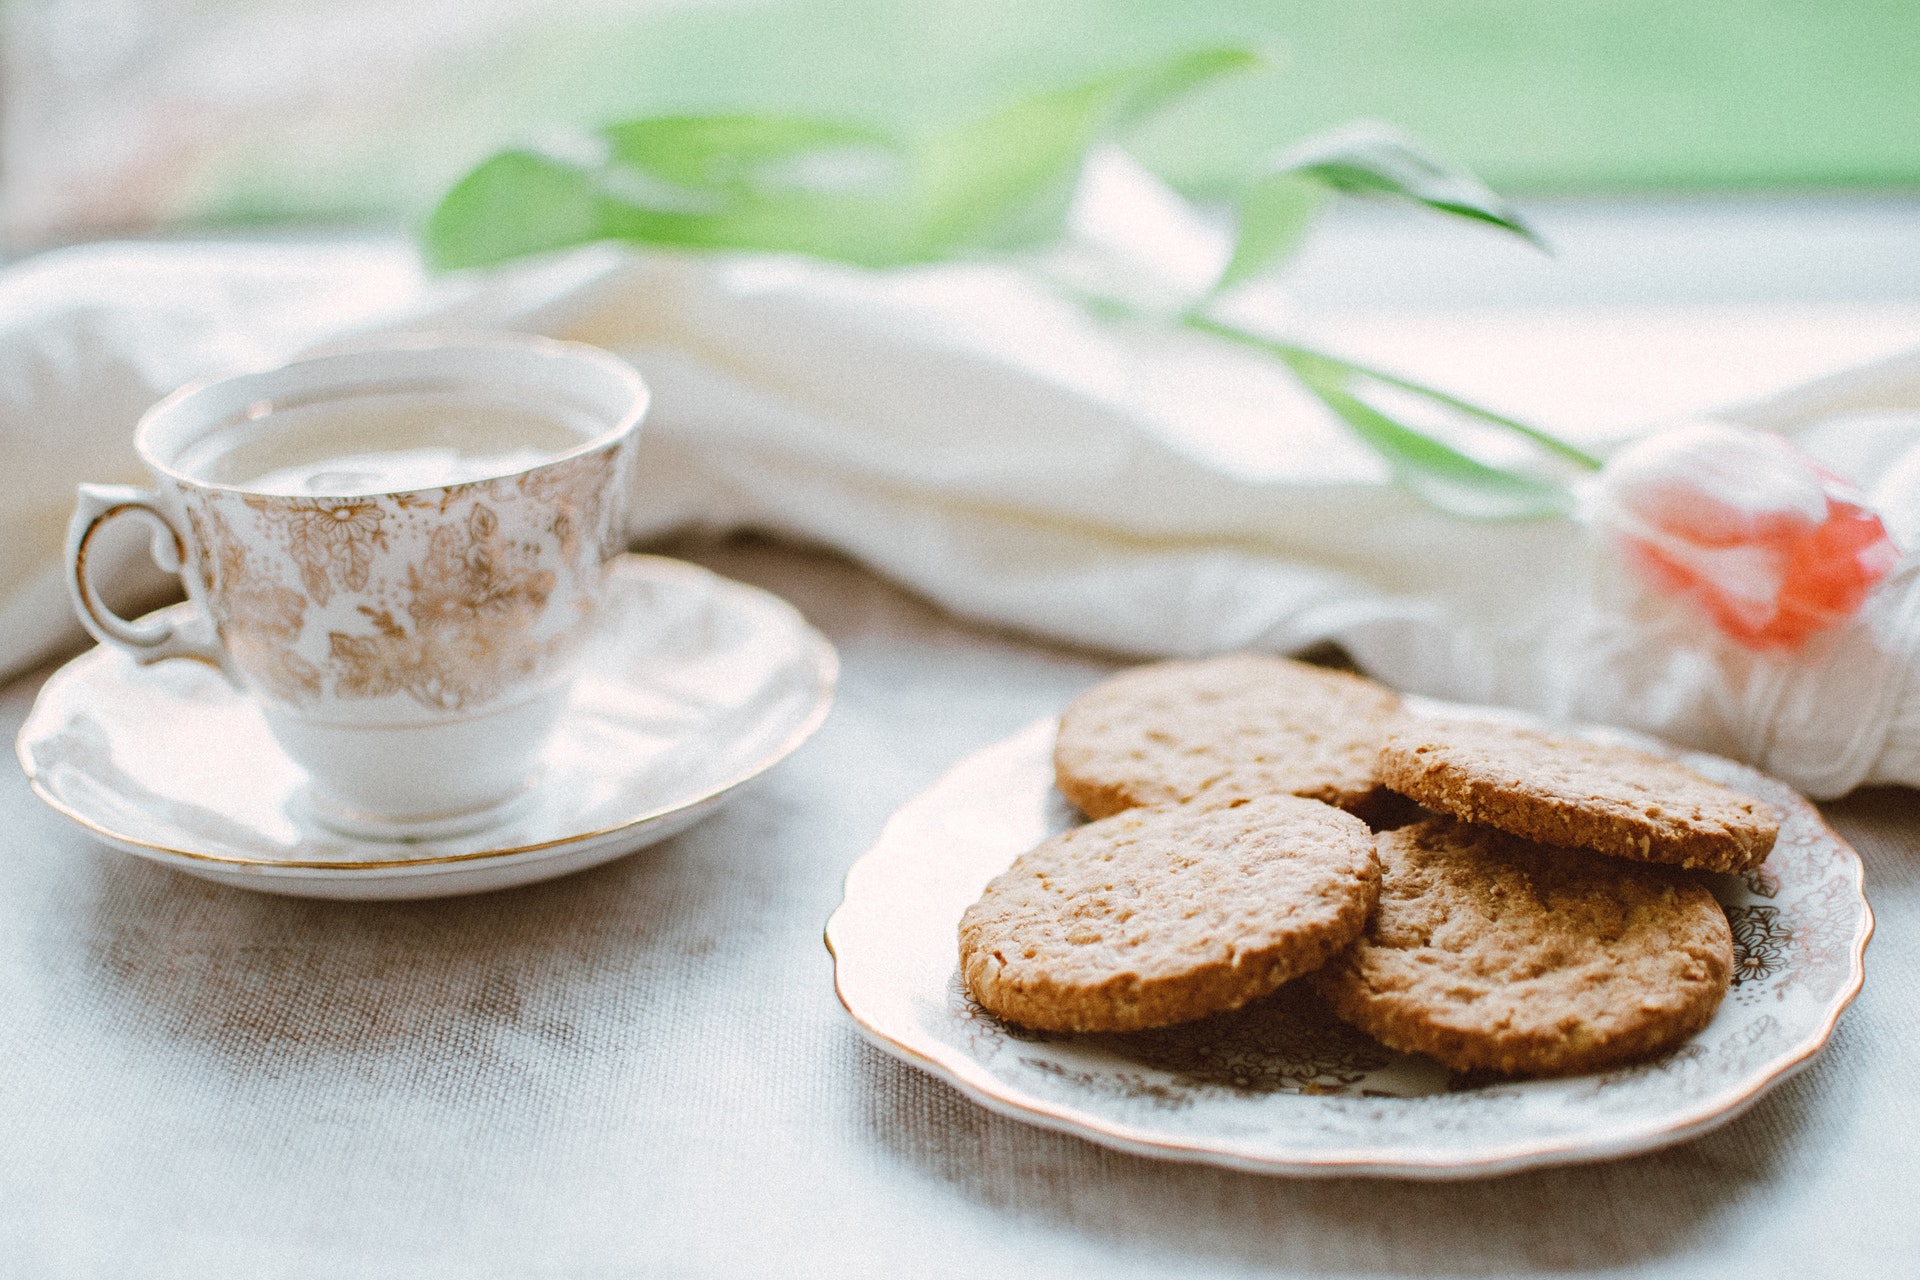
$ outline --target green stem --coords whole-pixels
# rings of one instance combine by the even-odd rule
[[[1357,376],[1416,395],[1524,437],[1555,454],[1586,469],[1598,471],[1603,462],[1575,446],[1548,433],[1424,385],[1313,350],[1261,336],[1193,311],[1182,316],[1178,322],[1185,327],[1233,341],[1278,357],[1298,375],[1307,365],[1335,366],[1348,376]]]

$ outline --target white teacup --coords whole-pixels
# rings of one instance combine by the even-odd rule
[[[481,827],[534,783],[541,749],[560,715],[603,589],[605,562],[620,552],[635,437],[649,394],[630,366],[597,348],[527,337],[446,335],[403,339],[185,388],[152,408],[136,427],[135,443],[156,487],[81,485],[68,539],[69,582],[81,620],[95,637],[147,662],[178,656],[212,662],[258,702],[277,741],[309,776],[308,801],[319,820],[356,836],[423,839]],[[155,521],[154,557],[184,578],[193,608],[185,622],[127,622],[104,607],[88,575],[88,546],[104,523],[126,512]]]

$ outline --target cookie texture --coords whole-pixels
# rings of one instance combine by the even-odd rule
[[[1237,654],[1202,660],[1159,663],[1126,671],[1083,694],[1063,714],[1054,756],[1057,786],[1080,810],[1097,819],[1138,806],[1202,799],[1210,803],[1274,794],[1295,794],[1359,812],[1381,797],[1378,748],[1400,704],[1397,694],[1363,677],[1266,655]]]
[[[1379,871],[1372,834],[1360,819],[1316,801],[1275,795],[1221,807],[1167,806],[1135,809],[1058,834],[1021,856],[964,912],[959,929],[960,974],[975,999],[995,1016],[1030,1027],[1056,1031],[1128,1031],[1177,1023],[1238,1007],[1319,966],[1358,936],[1377,896]]]
[[[1723,911],[1705,886],[1680,873],[1545,846],[1445,818],[1434,818],[1377,837],[1383,876],[1378,905],[1360,940],[1313,975],[1314,986],[1341,1017],[1392,1048],[1428,1054],[1456,1071],[1487,1069],[1507,1074],[1554,1075],[1591,1071],[1653,1055],[1686,1039],[1708,1023],[1729,986],[1733,938]]]
[[[1408,717],[1386,740],[1379,757],[1384,784],[1433,810],[1556,846],[1590,849],[1613,856],[1713,871],[1741,872],[1761,865],[1778,834],[1778,817],[1770,806],[1704,778],[1679,763],[1619,745],[1593,743],[1503,724],[1431,721]]]

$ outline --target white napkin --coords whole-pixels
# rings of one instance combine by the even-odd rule
[[[501,271],[431,282],[403,246],[99,246],[44,256],[0,276],[0,677],[17,673],[79,640],[60,584],[59,541],[76,480],[138,480],[130,426],[149,403],[193,376],[271,364],[309,346],[372,332],[504,327],[599,343],[632,358],[655,389],[632,516],[636,539],[683,527],[749,527],[836,547],[967,617],[1140,656],[1339,643],[1369,672],[1406,691],[1620,724],[1749,761],[1822,798],[1874,781],[1920,785],[1920,565],[1911,555],[1860,616],[1791,660],[1750,654],[1625,586],[1572,522],[1477,523],[1441,515],[1391,484],[1383,466],[1267,362],[1199,336],[1110,327],[1009,268],[959,265],[877,274],[779,258],[692,259],[599,247]],[[1903,547],[1920,547],[1920,352],[1735,411],[1734,419],[1782,431],[1873,495]]]

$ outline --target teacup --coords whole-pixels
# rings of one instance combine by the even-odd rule
[[[633,446],[649,393],[630,366],[598,348],[527,337],[443,335],[402,339],[191,386],[158,403],[137,424],[134,443],[156,486],[81,485],[66,548],[71,592],[86,629],[144,663],[180,656],[213,663],[257,702],[277,742],[310,777],[306,800],[320,822],[362,838],[429,838],[479,828],[535,783],[541,750],[561,713],[602,593],[607,560],[621,552]],[[104,607],[88,574],[89,545],[106,522],[129,512],[154,521],[154,558],[184,578],[191,605],[184,617],[129,622]]]

